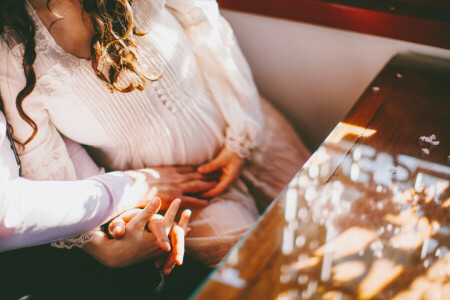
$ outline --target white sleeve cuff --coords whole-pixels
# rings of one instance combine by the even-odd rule
[[[138,197],[138,193],[134,187],[134,183],[132,179],[127,175],[123,172],[116,171],[118,172],[111,172],[101,175],[96,176],[89,178],[98,181],[103,184],[109,194],[112,207],[111,214],[105,221],[105,222],[110,220],[122,212],[129,209],[136,207],[139,201]]]
[[[252,151],[254,147],[254,143],[247,134],[239,134],[233,130],[229,126],[226,130],[226,134],[225,145],[227,149],[238,154],[242,158],[247,159],[251,157]]]

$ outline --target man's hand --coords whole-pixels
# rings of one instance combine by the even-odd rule
[[[245,164],[245,159],[239,157],[239,155],[224,148],[219,154],[218,156],[209,162],[198,167],[197,171],[205,175],[221,170],[221,174],[219,182],[216,186],[205,192],[199,195],[203,197],[207,198],[216,196],[224,192],[239,176]]]
[[[188,208],[201,208],[207,206],[209,201],[198,198],[194,196],[214,188],[217,184],[218,174],[201,174],[193,167],[189,166],[177,167],[168,166],[166,167],[157,167],[125,172],[134,180],[138,193],[139,199],[145,199],[138,205],[141,207],[145,206],[147,199],[151,199],[156,196],[161,198],[162,203],[161,210],[166,210],[172,201],[177,198],[181,199],[181,206]]]
[[[158,256],[173,249],[178,249],[172,251],[177,257],[176,261],[181,263],[180,255],[184,255],[184,235],[182,236],[178,233],[176,237],[172,239],[172,244],[169,243],[168,235],[174,226],[174,219],[181,200],[174,201],[168,209],[169,214],[164,217],[160,216],[156,217],[161,204],[160,198],[155,198],[142,210],[141,210],[130,219],[123,230],[123,234],[120,239],[109,239],[105,233],[98,231],[91,242],[85,245],[83,249],[103,264],[110,267],[122,267],[134,264],[149,258]],[[183,224],[187,227],[190,215],[190,211],[185,211],[182,215]],[[145,228],[149,228],[151,232]],[[183,247],[182,252],[180,247]]]

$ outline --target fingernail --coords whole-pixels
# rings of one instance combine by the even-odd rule
[[[116,226],[118,227],[114,228],[113,233],[114,236],[118,236],[122,235],[123,231],[123,228],[120,226]]]
[[[201,166],[196,169],[200,172],[201,172],[205,171],[205,167]]]
[[[183,255],[182,254],[178,254],[177,257],[177,264],[180,265],[183,263]]]
[[[163,246],[165,251],[167,251],[167,252],[171,250],[171,247],[169,242],[164,242]]]

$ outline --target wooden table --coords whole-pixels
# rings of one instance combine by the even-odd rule
[[[449,299],[450,295],[450,169],[450,62],[414,55],[400,55],[393,58],[375,79],[343,121],[334,130],[264,214],[245,238],[238,243],[211,276],[193,295],[193,299],[379,299]],[[419,142],[419,137],[436,135],[437,146]]]

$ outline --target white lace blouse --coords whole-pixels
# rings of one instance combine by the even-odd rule
[[[239,48],[229,25],[219,14],[217,3],[212,0],[135,0],[132,5],[137,28],[148,34],[134,39],[141,52],[141,65],[150,72],[163,73],[162,79],[153,82],[147,81],[145,90],[126,93],[112,92],[94,73],[89,61],[72,56],[57,45],[28,2],[27,8],[36,25],[37,58],[34,67],[37,77],[36,89],[24,100],[23,109],[36,123],[39,129],[36,137],[19,152],[23,166],[24,176],[34,179],[52,179],[75,180],[77,176],[60,133],[79,143],[91,146],[93,155],[105,166],[113,170],[133,169],[157,165],[200,164],[213,158],[224,145],[241,156],[247,158],[260,141],[262,126],[262,116],[258,94],[249,68]],[[0,89],[5,105],[8,121],[13,126],[16,139],[26,141],[33,130],[20,117],[15,106],[16,96],[26,84],[21,63],[24,47],[14,43],[12,36],[7,33],[2,38],[0,46]]]

